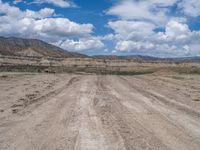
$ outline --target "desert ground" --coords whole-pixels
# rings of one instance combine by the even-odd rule
[[[129,76],[101,75],[55,74],[13,73],[0,73],[0,149],[3,150],[100,150],[200,150],[200,75],[161,74],[152,74]]]

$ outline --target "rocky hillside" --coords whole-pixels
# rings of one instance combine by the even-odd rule
[[[0,37],[0,55],[17,56],[21,56],[40,57],[60,57],[64,58],[69,57],[86,57],[88,56],[77,53],[69,52],[62,49],[53,45],[46,43],[40,40],[34,39],[25,39],[12,37],[10,38]]]

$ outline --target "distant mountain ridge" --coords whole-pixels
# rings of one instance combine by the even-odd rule
[[[109,55],[98,55],[94,56],[95,58],[102,59],[109,59],[114,60],[118,59],[125,60],[129,60],[144,61],[144,60],[147,61],[193,61],[200,62],[200,56],[189,57],[185,57],[169,58],[162,58],[150,56],[138,55],[129,55],[125,56]]]
[[[47,43],[43,41],[35,39],[27,39],[12,37],[7,38],[3,37],[0,37],[0,54],[2,55],[17,56],[21,56],[40,57],[56,57],[61,58],[73,57],[88,57],[88,56],[81,54],[67,51],[53,45]]]
[[[87,58],[102,59],[115,60],[119,59],[123,60],[144,61],[178,61],[182,62],[185,61],[189,61],[200,62],[200,56],[191,57],[187,57],[167,58],[160,58],[151,56],[135,55],[120,56],[114,55],[102,55],[90,56],[92,57],[83,54],[72,52],[70,52],[58,47],[37,39],[27,39],[12,37],[7,37],[9,38],[4,37],[0,37],[0,55],[14,56],[18,56],[39,57],[43,57],[64,58]]]

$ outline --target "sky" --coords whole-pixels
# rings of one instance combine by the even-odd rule
[[[145,55],[159,57],[179,57],[200,56],[200,0],[0,0],[0,36],[9,37],[15,37],[35,39],[39,39],[62,48],[69,51],[77,52],[89,55]]]

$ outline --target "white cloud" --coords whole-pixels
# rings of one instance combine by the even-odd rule
[[[126,41],[122,40],[122,41],[117,42],[116,49],[123,52],[123,51],[127,52],[128,50],[128,52],[134,50],[146,50],[155,48],[155,45],[153,43],[147,42],[143,42],[139,41],[139,42],[128,40],[130,41]]]
[[[123,39],[130,39],[134,38],[135,39],[139,38],[140,40],[146,36],[152,34],[153,30],[154,28],[155,30],[155,25],[151,23],[139,21],[128,21],[121,20],[113,22],[108,22],[108,26],[113,29],[118,37],[118,38]]]
[[[141,1],[131,0],[123,0],[121,1],[109,9],[106,13],[110,15],[114,15],[119,17],[120,19],[127,20],[145,20],[153,22],[158,25],[165,24],[169,19],[167,15],[167,8],[168,6],[172,6],[178,1],[176,0],[168,0],[164,1],[156,0],[151,1],[145,0]]]
[[[1,24],[0,25],[0,35],[7,36],[11,35],[16,36],[37,38],[45,40],[56,40],[60,38],[66,38],[78,36],[78,37],[87,36],[92,32],[93,26],[94,25],[88,24],[78,24],[69,20],[66,18],[45,18],[41,19],[27,18],[15,19],[11,17],[7,16],[2,16],[0,19]]]
[[[110,41],[114,39],[114,34],[107,34],[107,35],[99,37],[101,40]]]
[[[200,56],[200,44],[198,43],[194,43],[196,44],[185,45],[188,47],[185,47],[187,51],[187,54],[190,55],[196,56]]]
[[[72,51],[70,50],[81,52],[79,51],[91,50],[95,50],[99,49],[104,48],[104,44],[102,43],[100,39],[93,37],[87,37],[85,38],[81,38],[77,40],[69,39],[62,41],[58,42],[57,45],[63,48]]]
[[[166,1],[160,0],[153,0],[149,2],[149,3],[160,6],[172,6],[177,2],[179,1],[177,0],[164,0]]]
[[[176,9],[176,12],[181,12],[186,15],[189,16],[196,17],[200,16],[200,1],[198,0],[149,0],[123,0],[119,1],[106,12],[107,14],[112,15],[118,16],[120,19],[125,20],[144,20],[153,22],[158,25],[164,25],[173,17],[169,15],[170,9],[169,7],[177,5],[179,9]]]
[[[131,52],[147,54],[163,56],[176,56],[193,55],[200,54],[200,49],[197,48],[200,42],[200,31],[191,31],[186,23],[187,21],[187,17],[190,16],[196,17],[200,15],[200,0],[167,0],[163,1],[159,0],[118,0],[111,8],[106,11],[106,14],[117,16],[119,20],[107,22],[108,27],[114,30],[113,40],[116,44],[115,51],[126,52]],[[169,7],[172,7],[178,4],[178,9],[176,9],[176,12],[170,12],[173,10]],[[162,28],[161,33],[155,30]],[[181,13],[186,15],[178,16],[176,15]]]
[[[21,18],[22,14],[22,13],[19,8],[13,6],[13,7],[8,4],[9,3],[4,3],[0,0],[0,12],[1,14],[5,14],[11,16],[12,17],[16,17],[20,16]]]
[[[52,4],[59,7],[64,8],[71,7],[75,7],[75,4],[71,2],[69,1],[71,0],[34,0],[34,3],[40,3],[38,4],[47,3]]]
[[[91,24],[81,24],[71,21],[66,18],[61,18],[55,17],[56,15],[54,9],[44,8],[38,11],[26,10],[23,11],[18,8],[7,3],[4,3],[0,0],[0,15],[0,30],[0,36],[12,36],[30,38],[35,38],[43,40],[52,43],[58,43],[59,41],[63,41],[61,46],[68,50],[80,50],[94,49],[99,48],[104,46],[100,38],[92,36],[94,26]],[[77,39],[76,41],[73,39]]]
[[[175,21],[169,21],[166,26],[165,33],[159,33],[158,35],[159,39],[164,41],[165,43],[166,41],[168,42],[177,43],[175,44],[190,42],[191,36],[191,34],[193,34],[190,30],[187,24],[185,24]]]
[[[198,0],[182,0],[178,5],[178,6],[184,14],[188,15],[189,16],[196,17],[200,16],[200,1]]]
[[[68,37],[71,36],[87,36],[92,32],[93,26],[92,24],[78,24],[69,20],[66,18],[46,18],[44,19],[35,21],[35,25],[33,29],[34,30],[37,32],[40,32],[44,34],[48,34],[50,36]]]
[[[51,17],[53,16],[55,12],[54,9],[46,8],[40,9],[42,10],[36,11],[28,10],[28,9],[24,11],[22,11],[17,7],[8,5],[10,4],[8,3],[4,3],[0,0],[0,13],[10,17],[13,17],[13,19],[28,18],[43,19],[41,18]]]
[[[53,9],[47,8],[43,8],[45,9],[42,9],[37,12],[29,10],[27,10],[25,11],[23,17],[26,18],[31,18],[40,19],[44,18],[51,17],[55,14],[55,10]]]
[[[198,53],[200,54],[200,50],[199,48],[198,50],[196,45],[200,45],[200,31],[191,31],[188,26],[188,25],[182,22],[178,22],[177,20],[172,20],[167,23],[165,29],[165,31],[156,33],[154,30],[156,26],[152,24],[147,22],[129,21],[121,21],[123,20],[119,21],[109,22],[107,25],[115,31],[115,35],[113,35],[116,43],[115,47],[116,51],[125,52],[134,52],[136,53],[154,55],[161,56],[165,55],[166,56],[175,56],[194,55]]]

